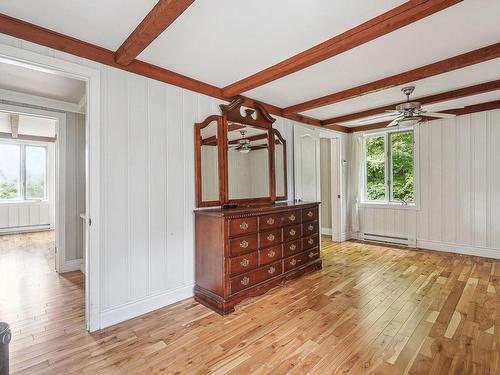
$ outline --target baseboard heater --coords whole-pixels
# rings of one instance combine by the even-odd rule
[[[381,243],[394,244],[411,247],[416,247],[416,240],[412,240],[407,238],[402,237],[388,236],[379,235],[370,233],[360,233],[359,239],[367,241],[376,242]]]

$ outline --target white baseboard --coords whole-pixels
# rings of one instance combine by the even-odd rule
[[[500,259],[500,249],[470,246],[468,245],[455,244],[442,242],[426,240],[417,240],[417,247],[422,249],[426,249],[440,251],[462,254],[469,255],[485,257],[489,258]]]
[[[194,295],[194,285],[189,285],[174,290],[152,296],[136,301],[113,308],[102,311],[100,318],[101,328],[105,328],[124,321],[128,320],[169,305],[191,297]]]
[[[321,234],[324,235],[331,235],[332,233],[332,229],[330,228],[321,228]]]
[[[71,260],[67,261],[62,265],[60,266],[59,273],[63,273],[76,271],[81,270],[81,266],[83,262],[83,259],[78,259],[74,260]]]
[[[22,233],[33,232],[46,231],[54,229],[51,225],[37,225],[35,226],[11,227],[9,228],[0,228],[0,234],[18,234]]]
[[[341,235],[341,242],[347,241],[348,240],[352,238],[350,235],[350,233],[346,232],[342,232]]]

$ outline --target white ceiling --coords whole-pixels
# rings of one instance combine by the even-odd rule
[[[172,25],[140,55],[139,59],[212,84],[220,87],[225,86],[305,50],[403,3],[405,0],[380,0],[376,1],[356,0],[316,0],[309,2],[305,5],[303,0],[256,0],[252,1],[236,0],[196,0],[178,20]]]
[[[159,0],[0,0],[0,12],[19,19],[86,41],[114,51],[118,48]]]
[[[55,137],[55,132],[56,120],[51,119],[47,118],[24,115],[20,114],[19,117],[19,121],[18,134],[23,135],[28,135],[46,137]],[[5,133],[11,133],[10,118],[10,113],[6,112],[0,112],[0,132]]]
[[[196,0],[181,16],[140,55],[140,59],[222,88],[309,48],[405,2],[405,0],[315,0],[307,2],[296,0]],[[456,5],[320,63],[245,93],[249,97],[282,107],[286,107],[399,73],[495,43],[500,42],[500,0],[466,0]],[[155,4],[158,0],[76,0],[70,1],[48,0],[1,0],[0,12],[115,51]],[[414,96],[418,98],[500,78],[500,59],[414,82],[417,87]],[[399,86],[304,112],[308,116],[324,119],[403,101]]]
[[[22,66],[0,62],[0,89],[4,89],[47,98],[69,102],[74,104],[78,104],[85,94],[85,82],[37,70],[30,69]]]

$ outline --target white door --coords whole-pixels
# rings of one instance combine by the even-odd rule
[[[320,151],[319,134],[318,130],[294,124],[294,167],[295,189],[295,199],[310,202],[316,202],[320,201],[320,178],[319,173]]]
[[[341,241],[341,216],[342,212],[341,187],[341,176],[342,176],[340,156],[340,142],[338,138],[331,138],[331,195],[332,201],[331,205],[332,231],[332,240],[339,242]]]

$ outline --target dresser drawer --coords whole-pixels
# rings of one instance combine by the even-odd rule
[[[282,230],[280,229],[270,231],[262,232],[259,233],[259,246],[260,248],[264,248],[270,246],[281,243],[282,241]]]
[[[290,256],[294,254],[298,253],[302,251],[302,244],[301,239],[299,239],[294,241],[286,243],[283,246],[284,253],[284,257]]]
[[[318,221],[313,221],[315,222],[309,222],[302,224],[302,234],[304,237],[319,233],[318,232]]]
[[[230,238],[229,242],[230,256],[237,256],[251,252],[257,249],[258,247],[257,234],[250,235],[231,239]]]
[[[259,230],[265,230],[269,229],[278,228],[282,226],[283,220],[283,216],[280,214],[271,214],[273,215],[268,215],[260,216],[259,219]]]
[[[230,274],[235,275],[252,270],[258,267],[258,252],[254,252],[245,255],[233,258],[230,258]]]
[[[301,217],[301,210],[293,210],[295,211],[286,212],[282,214],[283,216],[283,225],[290,225],[299,224],[302,222]]]
[[[298,267],[299,267],[319,258],[319,248],[315,247],[307,251],[294,256],[283,260],[284,272],[286,272]]]
[[[251,217],[247,218],[233,219],[229,220],[229,236],[232,237],[244,235],[248,233],[253,233],[257,231],[257,217]]]
[[[319,237],[317,234],[311,236],[302,238],[302,249],[305,250],[319,245]]]
[[[283,252],[281,243],[280,245],[275,246],[259,250],[259,265],[261,266],[270,263],[274,262],[282,258],[282,254]]]
[[[283,272],[282,264],[281,260],[266,266],[250,272],[231,278],[230,282],[231,294],[233,294],[237,292],[257,284],[266,280],[282,274]]]
[[[301,231],[301,226],[300,224],[292,226],[286,227],[283,228],[283,239],[286,243],[287,242],[300,238],[302,236]]]
[[[318,220],[318,209],[316,208],[310,208],[306,209],[303,209],[302,212],[302,222],[305,222]]]

